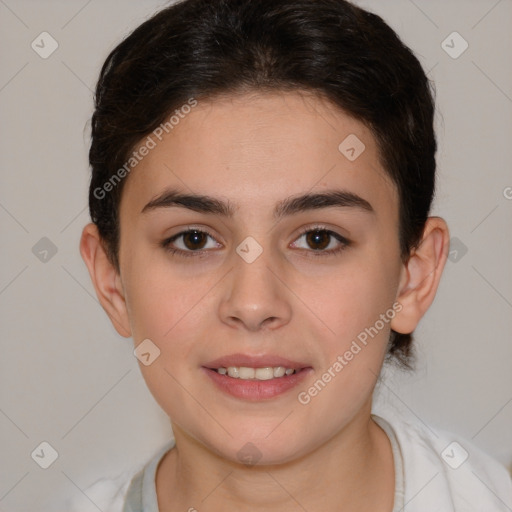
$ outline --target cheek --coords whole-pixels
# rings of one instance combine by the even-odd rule
[[[311,309],[319,312],[318,316],[329,329],[319,342],[322,346],[322,367],[317,369],[314,382],[310,383],[310,387],[303,388],[299,402],[304,405],[306,411],[310,407],[315,410],[315,417],[325,417],[324,428],[334,430],[363,407],[371,395],[385,355],[390,331],[390,322],[394,314],[393,306],[395,293],[394,283],[389,266],[362,257],[342,271],[333,272],[329,279],[322,279],[322,287],[309,287],[309,293],[314,296]]]
[[[311,309],[319,312],[319,316],[336,335],[341,340],[347,341],[353,339],[362,330],[374,324],[381,314],[383,314],[392,306],[396,292],[396,271],[391,269],[384,263],[384,259],[358,257],[344,268],[341,266],[339,271],[335,271],[304,291],[304,296],[311,297],[308,301],[311,305]]]
[[[192,334],[191,327],[197,327],[201,316],[206,314],[205,309],[208,303],[208,293],[214,286],[218,278],[214,271],[201,273],[188,271],[184,267],[171,263],[164,253],[160,249],[130,254],[125,261],[125,296],[135,342],[148,338],[153,340],[164,349],[172,339],[185,341]]]
[[[134,339],[136,343],[145,338],[160,340],[172,326],[175,318],[181,314],[184,305],[179,288],[175,280],[173,281],[169,266],[165,267],[150,251],[139,251],[125,252],[124,266],[122,270],[125,289],[125,298],[131,324]]]

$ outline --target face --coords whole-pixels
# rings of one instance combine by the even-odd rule
[[[308,454],[341,433],[368,423],[371,395],[385,355],[402,268],[399,248],[397,191],[380,164],[376,141],[365,126],[316,96],[288,92],[239,96],[198,103],[156,144],[127,178],[120,208],[120,281],[135,346],[148,338],[161,354],[141,371],[153,396],[170,417],[174,428],[192,437],[212,451],[234,461],[252,455],[264,463],[284,462]]]

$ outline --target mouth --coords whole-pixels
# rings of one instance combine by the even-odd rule
[[[309,365],[274,356],[251,356],[236,354],[213,361],[204,365],[202,369],[213,382],[217,389],[233,397],[245,400],[254,401],[264,400],[276,397],[290,391],[306,378],[314,369]]]

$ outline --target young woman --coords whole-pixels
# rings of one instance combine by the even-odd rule
[[[90,207],[92,222],[83,229],[81,251],[101,303],[120,335],[133,338],[142,373],[152,394],[170,418],[174,437],[146,466],[109,482],[102,482],[85,492],[101,510],[160,512],[237,510],[242,511],[506,511],[512,507],[512,484],[504,468],[464,440],[390,414],[372,415],[372,393],[386,357],[410,365],[412,333],[434,298],[448,253],[449,233],[443,219],[428,216],[434,192],[436,139],[433,129],[434,105],[429,83],[417,59],[381,18],[342,0],[185,0],[163,9],[129,35],[106,59],[98,83],[92,125]]]

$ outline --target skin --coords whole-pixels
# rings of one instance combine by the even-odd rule
[[[392,511],[395,473],[392,452],[386,433],[370,418],[372,393],[384,359],[390,328],[403,333],[412,332],[433,300],[446,259],[449,237],[445,221],[434,216],[428,219],[422,241],[405,264],[400,257],[398,231],[398,197],[396,188],[382,167],[374,137],[364,125],[315,95],[289,92],[244,94],[199,103],[134,169],[125,182],[120,209],[120,271],[109,262],[94,224],[84,227],[80,249],[101,303],[120,335],[133,338],[136,345],[149,337],[162,353],[150,366],[139,365],[151,393],[170,418],[177,445],[159,465],[156,480],[159,508],[164,512],[189,510],[290,511],[303,508],[309,511]],[[230,397],[218,390],[200,368],[207,362],[232,353],[273,354],[308,363],[313,368],[304,383],[280,396],[257,402]],[[328,207],[298,213],[275,222],[271,213],[276,203],[291,196],[344,188],[371,203],[373,213],[357,207]],[[359,333],[371,326],[398,301],[402,310],[305,406],[297,400],[297,392],[307,390],[346,351]],[[169,187],[230,201],[237,209],[233,219],[176,207],[157,208],[141,213],[143,207]],[[202,256],[172,256],[160,242],[191,227],[213,233],[195,245],[181,236],[172,247],[184,250],[203,249]],[[318,245],[324,252],[341,246],[332,236],[323,245],[300,234],[302,230],[319,224],[351,241],[341,252],[316,257]],[[362,154],[352,163],[337,148],[349,134],[355,134],[366,146]],[[235,250],[248,235],[254,238],[264,251],[254,262],[246,263]],[[236,454],[249,441],[261,452],[261,459],[254,466],[243,465]]]

